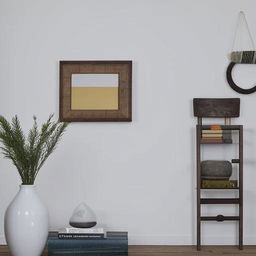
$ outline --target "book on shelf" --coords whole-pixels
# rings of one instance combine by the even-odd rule
[[[223,140],[223,138],[221,137],[203,137],[200,139],[205,140]]]
[[[227,189],[237,188],[237,180],[202,180],[201,188],[202,187],[204,189]]]
[[[48,252],[48,256],[85,256],[128,256],[128,251],[113,251],[109,252],[104,250],[102,251],[97,251],[95,252],[90,250],[86,250],[80,249],[82,250],[77,249],[75,250],[69,250],[65,251],[61,250],[52,251]]]
[[[201,143],[232,143],[232,139],[216,138],[201,138]]]
[[[223,136],[223,134],[221,133],[217,134],[213,133],[207,134],[203,133],[202,136],[202,138],[213,138],[211,137],[216,138],[222,138]]]
[[[204,143],[204,142],[208,143],[215,142],[223,142],[223,139],[221,138],[201,138],[201,142]]]
[[[104,229],[100,227],[96,228],[81,228],[65,227],[67,228],[63,228],[59,230],[59,233],[87,233],[85,234],[94,233],[92,234],[100,233],[104,233]]]
[[[232,138],[232,133],[231,131],[215,130],[202,130],[202,138],[223,138],[224,140],[226,139],[231,140]]]
[[[61,239],[75,239],[73,238],[80,239],[97,239],[104,238],[104,229],[102,228],[63,228],[59,230],[58,234],[58,238]]]
[[[90,233],[89,234],[83,233],[58,233],[58,238],[61,239],[99,239],[104,238],[104,232],[103,234],[99,234],[95,233],[96,234]]]
[[[202,130],[202,133],[205,134],[223,134],[223,130]]]

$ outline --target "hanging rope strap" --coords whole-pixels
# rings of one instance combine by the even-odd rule
[[[232,52],[230,56],[231,61],[236,63],[255,64],[256,64],[256,55],[255,46],[246,18],[244,12],[241,11],[239,14],[239,17],[235,34],[232,46]],[[234,51],[235,45],[238,39],[238,35],[239,27],[241,30],[241,27],[243,24],[249,39],[250,44],[250,48],[254,50],[238,51]]]

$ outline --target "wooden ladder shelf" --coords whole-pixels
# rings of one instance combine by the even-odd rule
[[[229,119],[232,117],[239,117],[240,113],[240,99],[207,99],[197,98],[193,100],[194,108],[194,114],[198,119],[198,123],[196,127],[196,145],[197,179],[197,250],[201,250],[201,222],[210,221],[215,221],[219,222],[228,221],[237,221],[239,225],[239,229],[238,233],[239,239],[239,249],[243,249],[243,125],[233,125],[229,124],[221,125],[221,130],[237,131],[239,138],[239,155],[238,159],[232,159],[231,162],[238,165],[239,174],[238,175],[238,182],[239,186],[233,188],[221,189],[208,189],[202,188],[201,167],[201,144],[231,144],[232,142],[227,143],[220,141],[202,141],[202,130],[206,130],[211,129],[211,125],[202,125],[202,118],[222,118]],[[225,216],[221,215],[213,216],[201,216],[201,205],[213,204],[215,205],[232,204],[239,206],[238,216]],[[237,190],[240,195],[236,198],[202,198],[201,193],[206,190],[206,191],[215,190],[225,191],[230,190]]]

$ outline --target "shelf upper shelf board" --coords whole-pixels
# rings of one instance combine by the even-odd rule
[[[239,187],[236,187],[232,188],[199,188],[202,190],[212,190],[210,191],[215,190],[239,190]]]
[[[222,130],[239,130],[244,126],[242,125],[217,125],[218,126],[220,126]],[[196,126],[199,127],[203,130],[211,130],[211,128],[212,126],[216,126],[216,125],[198,125]]]

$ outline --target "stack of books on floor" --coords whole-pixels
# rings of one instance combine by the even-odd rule
[[[211,129],[203,130],[202,131],[202,135],[201,142],[206,143],[232,143],[231,131],[227,130],[222,130],[221,126],[217,125],[213,125],[209,128]]]
[[[71,256],[75,255],[88,256],[116,256],[114,255],[123,256],[128,256],[128,232],[104,232],[103,228],[66,228],[58,231],[49,232],[48,241],[48,255],[51,256]]]

